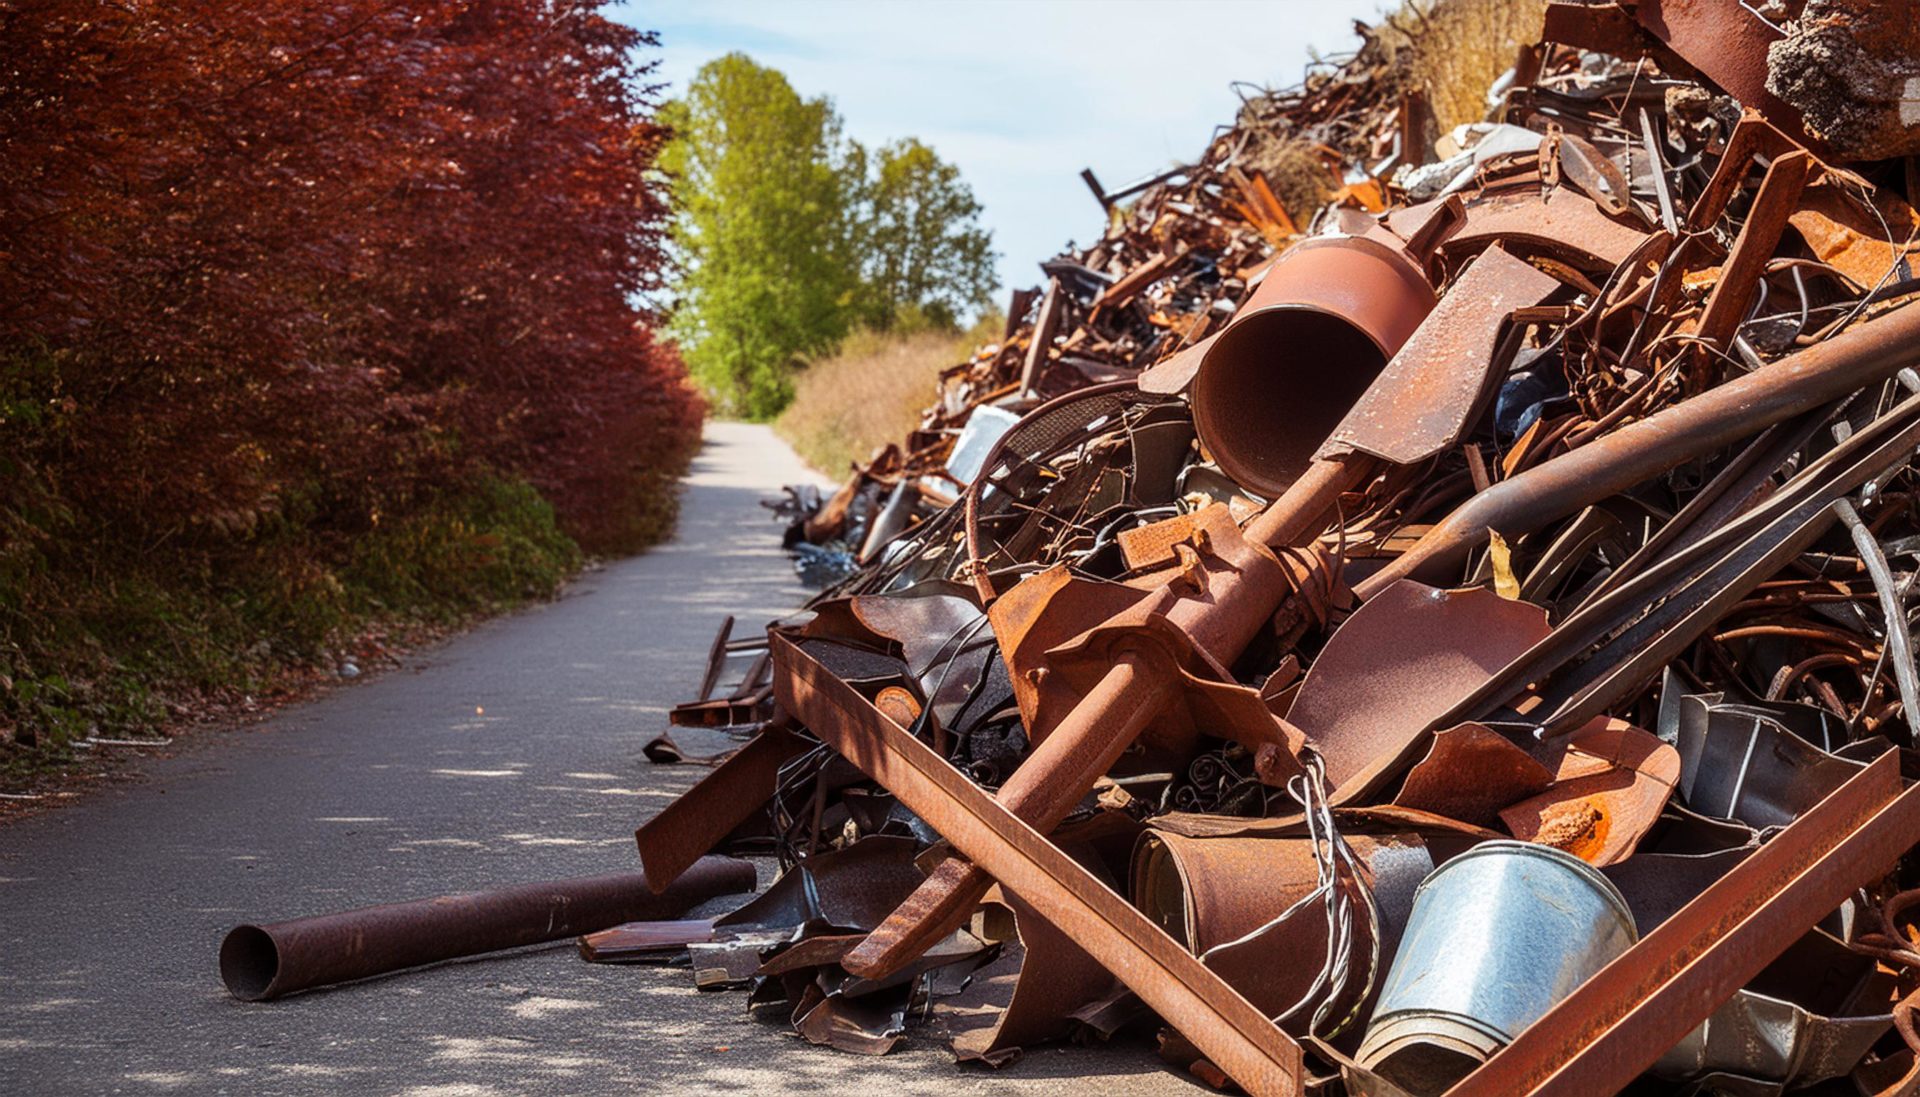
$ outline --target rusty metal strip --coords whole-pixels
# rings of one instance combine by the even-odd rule
[[[1717,348],[1725,348],[1738,329],[1760,290],[1760,279],[1796,207],[1814,161],[1806,152],[1795,152],[1774,159],[1767,170],[1739,236],[1704,307],[1698,331],[1699,338]]]
[[[1857,887],[1885,869],[1920,838],[1920,786],[1902,793],[1897,759],[1891,751],[1867,767],[1575,991],[1509,1045],[1448,1092],[1448,1097],[1612,1093],[1631,1082]]]
[[[771,686],[762,685],[749,692],[741,693],[731,697],[689,702],[674,706],[669,712],[669,723],[676,727],[705,728],[739,727],[760,722],[766,716],[761,707],[771,698]]]
[[[774,796],[778,771],[785,762],[808,748],[809,742],[776,721],[638,829],[634,836],[650,888],[658,894]]]
[[[1044,295],[1023,363],[1018,389],[1022,393],[1033,392],[1047,360],[1047,355],[1063,312],[1063,290],[1057,277],[1050,280]]]
[[[712,643],[697,700],[703,702],[710,700],[726,660],[728,643],[735,621],[734,615],[726,615]]]
[[[1301,1092],[1301,1047],[1146,917],[937,755],[875,709],[865,698],[781,636],[773,639],[779,663],[790,672],[780,676],[783,705],[849,760],[887,788],[975,862],[1098,960],[1254,1097],[1291,1097]]]

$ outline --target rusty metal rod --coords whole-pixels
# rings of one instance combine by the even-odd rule
[[[1353,588],[1363,600],[1404,577],[1444,584],[1472,548],[1485,544],[1492,529],[1508,538],[1534,531],[1567,514],[1618,493],[1800,413],[1810,410],[1920,362],[1920,308],[1906,306],[1622,428],[1479,492],[1423,536],[1411,549]]]
[[[777,676],[783,704],[835,749],[946,835],[955,845],[1132,990],[1253,1097],[1298,1097],[1302,1092],[1302,1048],[1197,957],[1066,854],[786,638],[776,635],[771,644],[784,673]]]
[[[1106,773],[1175,693],[1175,683],[1132,653],[1123,653],[1087,697],[1095,704],[1082,703],[1032,751],[1026,763],[1014,770],[995,797],[1014,816],[1045,834],[1058,824],[1099,777]],[[842,959],[842,966],[856,975],[881,978],[906,965],[965,923],[993,880],[985,871],[961,858],[950,858],[935,869],[884,924]],[[947,820],[936,815],[927,822],[943,834]],[[1067,798],[1060,789],[1079,789]]]
[[[672,918],[715,896],[752,890],[757,873],[748,861],[708,856],[686,871],[663,893],[655,896],[642,873],[624,873],[524,885],[507,889],[377,906],[265,925],[240,925],[228,933],[220,948],[220,972],[229,992],[243,1001],[263,1001],[303,990],[466,956],[558,940],[634,921]]]

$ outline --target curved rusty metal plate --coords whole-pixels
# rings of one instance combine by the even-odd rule
[[[1489,394],[1497,344],[1509,318],[1517,308],[1538,305],[1561,286],[1557,280],[1494,245],[1474,259],[1434,310],[1428,314],[1315,455],[1317,460],[1359,451],[1399,464],[1416,464],[1454,446]]]
[[[1548,633],[1546,610],[1528,603],[1507,600],[1485,589],[1444,590],[1402,579],[1372,597],[1337,630],[1316,659],[1289,710],[1289,722],[1301,730],[1323,757],[1336,802],[1348,802],[1367,791],[1421,741],[1429,725]]]
[[[1618,720],[1602,719],[1567,743],[1557,762],[1554,787],[1539,795],[1511,805],[1500,812],[1501,819],[1517,838],[1558,847],[1598,867],[1625,860],[1659,817],[1680,775],[1679,751],[1649,733]]]

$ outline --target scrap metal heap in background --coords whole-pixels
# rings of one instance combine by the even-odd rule
[[[1493,89],[1488,120],[1429,142],[1427,113],[1377,40],[1294,91],[1255,98],[1194,164],[1114,195],[1100,243],[1044,264],[1045,288],[1015,295],[1007,337],[947,372],[920,428],[823,500],[796,489],[785,506],[810,570],[840,577],[802,612],[744,640],[723,628],[700,695],[674,722],[734,728],[743,744],[637,834],[647,878],[658,889],[716,848],[777,855],[783,875],[719,925],[634,925],[585,939],[591,956],[621,960],[689,946],[700,986],[743,985],[811,1042],[880,1054],[931,1011],[988,1019],[955,1039],[959,1057],[1001,1064],[1035,1043],[1157,1026],[1163,1055],[1214,1084],[1286,1093],[1915,1092],[1920,939],[1913,714],[1920,699],[1909,622],[1920,565],[1920,295],[1915,126],[1897,115],[1920,65],[1912,3],[1551,3],[1542,38]],[[1332,203],[1288,210],[1269,171],[1302,149],[1338,174]]]

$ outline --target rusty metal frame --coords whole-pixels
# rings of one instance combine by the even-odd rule
[[[1897,757],[1888,751],[1580,987],[1448,1093],[1448,1097],[1613,1093],[1626,1086],[1783,951],[1802,932],[1840,904],[1854,889],[1888,867],[1920,839],[1920,786],[1902,792]]]
[[[962,852],[1111,971],[1253,1097],[1292,1097],[1302,1092],[1302,1048],[1217,975],[1131,905],[966,777],[784,637],[773,636],[782,706],[928,822]]]
[[[1890,752],[1873,763],[1582,987],[1454,1089],[1448,1096],[1612,1092],[1631,1081],[1772,959],[1782,947],[1920,840],[1920,788],[1902,793],[1897,760]],[[818,731],[821,737],[931,823],[961,851],[1086,949],[1243,1087],[1255,1095],[1300,1093],[1301,1048],[1157,926],[784,637],[775,639],[784,704]]]
[[[649,886],[658,894],[756,812],[775,794],[779,768],[811,745],[777,720],[635,831],[635,840]]]

